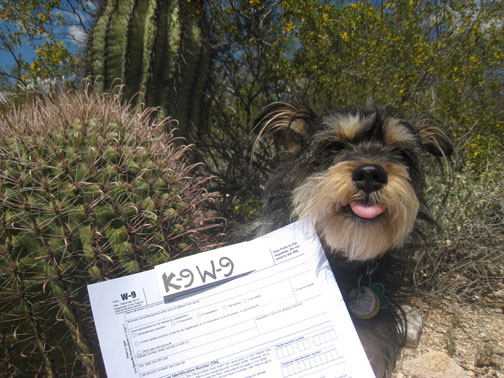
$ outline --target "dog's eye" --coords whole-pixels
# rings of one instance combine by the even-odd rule
[[[413,160],[414,159],[412,155],[409,151],[401,149],[402,150],[398,150],[397,152],[403,162],[407,164],[408,166],[412,164]]]
[[[326,149],[327,151],[335,153],[341,151],[345,147],[344,143],[336,141],[332,142],[326,147]]]

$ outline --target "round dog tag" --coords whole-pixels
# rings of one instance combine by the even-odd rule
[[[372,290],[369,287],[364,286],[360,287],[356,287],[351,290],[349,294],[349,299],[348,306],[350,310],[353,314],[359,318],[364,319],[369,319],[373,317],[377,314],[380,309],[380,300],[377,294]]]

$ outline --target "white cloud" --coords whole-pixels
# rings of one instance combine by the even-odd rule
[[[476,0],[471,3],[471,6],[467,6],[461,10],[455,10],[448,6],[446,10],[453,15],[454,23],[454,27],[457,28],[463,29],[476,24],[479,23],[480,32],[485,32],[494,29],[501,29],[504,21],[494,12],[492,12],[492,4],[488,4],[479,0]]]
[[[73,40],[78,44],[85,44],[87,41],[87,36],[84,30],[80,27],[73,25],[68,27],[68,32],[72,40]]]

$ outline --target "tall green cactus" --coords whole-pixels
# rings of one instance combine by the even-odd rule
[[[182,253],[199,250],[210,243],[204,230],[211,226],[200,206],[208,197],[202,185],[205,179],[191,176],[191,167],[184,158],[186,147],[173,145],[173,134],[162,131],[169,121],[155,123],[151,119],[152,109],[137,114],[121,104],[119,93],[97,95],[84,90],[70,94],[62,93],[53,97],[37,97],[25,105],[0,116],[0,356],[1,376],[43,376],[72,377],[100,375],[102,364],[89,306],[86,289],[87,284],[149,269]]]
[[[141,93],[139,99],[148,105],[161,107],[163,115],[169,115],[177,119],[180,131],[185,137],[191,127],[200,126],[206,121],[206,111],[204,91],[208,81],[211,58],[205,18],[204,0],[107,0],[103,2],[101,12],[95,24],[89,46],[89,75],[103,77],[98,90],[108,89],[117,78],[126,86],[126,95],[131,96],[137,92]]]

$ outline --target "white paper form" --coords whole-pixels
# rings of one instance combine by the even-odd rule
[[[374,377],[313,227],[308,222],[299,221],[286,227],[250,242],[203,253],[159,266],[154,270],[88,286],[94,318],[108,377],[296,377]],[[207,285],[214,278],[222,284]],[[188,292],[180,293],[177,288],[185,286]],[[198,279],[201,287],[196,289]]]

